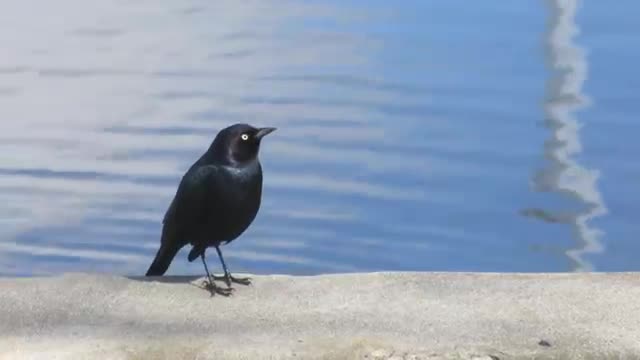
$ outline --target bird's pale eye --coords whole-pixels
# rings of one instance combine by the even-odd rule
[[[249,136],[246,134],[242,134],[241,137],[241,139],[245,141],[249,139]]]

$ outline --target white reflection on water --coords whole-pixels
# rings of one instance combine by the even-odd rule
[[[600,239],[603,232],[588,222],[607,213],[603,198],[597,186],[599,171],[587,168],[579,164],[575,157],[583,151],[580,139],[580,125],[574,113],[587,105],[589,100],[583,92],[583,85],[587,78],[588,65],[585,52],[573,39],[580,31],[574,20],[580,3],[580,0],[549,0],[550,19],[548,23],[549,28],[546,34],[547,63],[552,73],[548,81],[545,108],[545,124],[551,132],[551,136],[545,143],[545,156],[549,161],[546,167],[537,173],[534,179],[535,188],[540,191],[559,193],[579,201],[581,205],[579,210],[562,212],[545,210],[529,210],[528,213],[550,222],[568,223],[572,226],[574,235],[578,241],[577,247],[565,250],[575,271],[594,271],[593,265],[584,255],[602,253],[604,249]]]
[[[520,173],[535,155],[529,149],[538,147],[526,126],[510,120],[532,118],[531,97],[536,95],[540,73],[531,55],[495,56],[508,42],[510,49],[531,51],[529,42],[541,29],[510,15],[540,10],[534,5],[513,5],[505,14],[504,7],[470,2],[468,12],[459,15],[456,5],[435,6],[432,13],[416,12],[425,2],[412,1],[399,5],[302,2],[293,0],[209,1],[189,0],[185,2],[108,0],[97,3],[75,0],[48,2],[28,0],[4,6],[0,19],[5,29],[0,35],[0,195],[8,204],[0,208],[0,273],[39,273],[44,271],[95,270],[143,272],[157,247],[160,221],[182,173],[207,146],[220,126],[241,121],[280,128],[260,154],[266,170],[264,207],[245,237],[227,249],[235,264],[265,269],[338,270],[353,265],[359,269],[494,269],[515,246],[511,239],[520,229],[505,225],[514,203],[521,204]],[[547,108],[553,140],[546,146],[552,162],[537,181],[541,189],[575,192],[581,205],[592,201],[595,210],[569,215],[582,244],[568,254],[578,260],[592,237],[586,224],[602,204],[589,173],[574,162],[579,150],[578,130],[565,95],[580,100],[584,59],[570,39],[572,12],[562,7],[553,11],[556,21],[548,44],[557,68],[569,67],[569,74],[559,73]],[[200,265],[181,260],[172,265],[171,273],[201,272]],[[523,258],[513,258],[508,266],[530,268]],[[377,5],[386,20],[370,17]],[[503,69],[516,64],[518,68],[505,77]],[[538,12],[526,18],[537,24]],[[476,256],[490,246],[492,254]],[[440,21],[425,21],[427,15]]]

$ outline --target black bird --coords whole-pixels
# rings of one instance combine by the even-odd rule
[[[164,216],[160,247],[145,276],[160,276],[166,272],[177,252],[184,246],[190,243],[192,247],[187,259],[190,263],[198,257],[202,259],[208,280],[207,287],[214,294],[229,295],[232,290],[231,282],[247,285],[251,283],[249,278],[236,278],[231,275],[223,258],[220,246],[229,243],[241,235],[249,226],[257,215],[261,202],[263,175],[258,156],[261,140],[276,129],[271,127],[257,128],[247,124],[234,124],[220,131],[215,138],[206,152],[192,165],[183,177],[172,201]],[[205,259],[205,252],[208,247],[215,247],[225,274],[220,277],[213,276],[209,273]],[[222,289],[215,286],[214,281],[221,279],[227,283],[227,289]]]

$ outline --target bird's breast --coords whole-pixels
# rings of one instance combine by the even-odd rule
[[[218,211],[212,212],[212,217],[209,222],[210,226],[215,227],[217,232],[221,235],[222,240],[230,241],[241,234],[249,226],[256,216],[261,204],[262,176],[238,176],[232,173],[222,190],[216,197],[209,200]]]

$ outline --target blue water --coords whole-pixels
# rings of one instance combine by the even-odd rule
[[[607,271],[640,270],[638,233],[640,166],[634,158],[640,151],[640,97],[638,4],[629,0],[615,3],[568,0],[532,1],[301,1],[287,0],[233,1],[100,1],[63,0],[44,4],[33,0],[7,3],[0,14],[0,192],[0,275],[40,275],[76,271],[143,275],[158,247],[161,220],[183,172],[202,154],[220,128],[236,122],[279,127],[264,143],[260,154],[265,172],[263,207],[251,228],[223,250],[232,271],[298,274],[385,270],[474,271]],[[167,274],[202,274],[202,264],[186,262],[187,247],[176,258]],[[216,258],[209,256],[211,266],[219,269]]]

